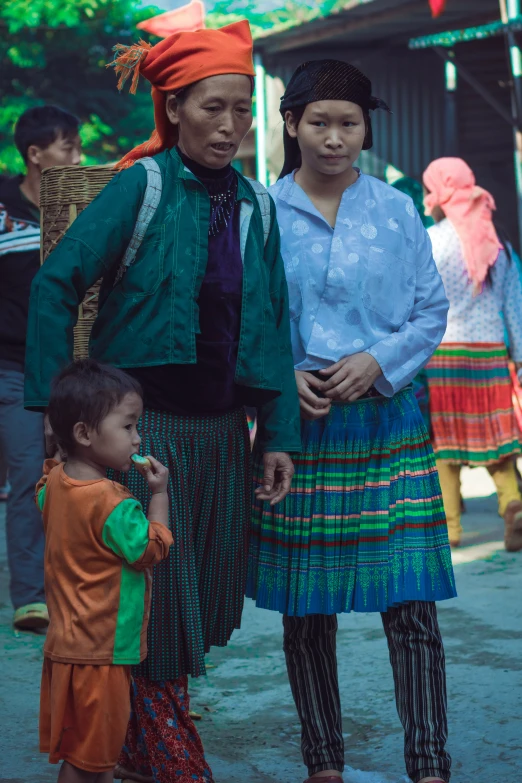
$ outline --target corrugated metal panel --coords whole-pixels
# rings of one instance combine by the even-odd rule
[[[461,78],[458,83],[457,106],[459,144],[459,155],[465,159],[474,171],[478,184],[491,191],[496,200],[499,220],[505,227],[510,237],[518,244],[517,203],[513,152],[514,146],[512,129],[476,91]],[[509,111],[511,106],[507,61],[503,37],[460,44],[455,50],[456,57]]]
[[[444,137],[444,69],[437,56],[432,52],[411,52],[401,49],[391,49],[383,57],[376,59],[369,56],[362,63],[363,69],[372,79],[375,94],[387,101],[394,114],[388,118],[381,112],[375,112],[375,151],[383,159],[408,175],[420,179],[424,169],[432,159],[443,153]]]

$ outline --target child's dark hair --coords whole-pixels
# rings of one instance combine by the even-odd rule
[[[66,139],[75,137],[78,133],[80,122],[76,116],[56,106],[50,105],[44,105],[31,108],[24,112],[17,121],[14,134],[14,140],[17,148],[26,163],[29,146],[35,145],[42,149],[46,149],[61,136]]]
[[[51,427],[59,445],[69,453],[73,453],[75,446],[73,428],[78,422],[82,422],[97,430],[103,420],[123,399],[128,393],[135,393],[142,397],[143,393],[139,382],[131,376],[119,369],[98,363],[90,358],[76,361],[69,365],[53,380],[48,411]]]

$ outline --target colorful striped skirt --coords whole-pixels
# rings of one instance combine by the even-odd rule
[[[435,353],[426,368],[429,389],[433,447],[437,458],[461,464],[478,465],[493,464],[519,452],[521,434],[516,421],[512,398],[513,389],[509,371],[507,350],[505,344],[485,343],[466,344],[444,343]]]
[[[420,411],[412,389],[405,389],[392,398],[373,398],[349,404],[335,404],[326,418],[302,422],[302,453],[295,458],[295,474],[290,495],[275,507],[255,501],[247,593],[261,607],[297,616],[358,611],[364,612],[381,611],[408,601],[433,601],[454,597],[456,593],[442,499],[434,457]],[[255,479],[261,481],[260,461],[255,459]]]
[[[140,422],[141,454],[151,454],[169,468],[170,524],[174,540],[168,559],[155,567],[153,572],[152,603],[148,634],[148,657],[134,672],[151,680],[174,680],[186,674],[197,676],[205,674],[204,656],[212,646],[226,646],[234,629],[239,628],[244,598],[251,519],[251,457],[248,426],[243,408],[219,416],[187,417],[146,409]],[[150,497],[148,485],[135,469],[126,474],[116,474],[115,478],[129,488],[147,510]]]

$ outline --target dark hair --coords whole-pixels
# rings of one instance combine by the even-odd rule
[[[512,260],[513,249],[512,244],[508,232],[502,222],[497,219],[499,218],[494,218],[493,221],[496,231],[500,241],[504,248],[509,264]]]
[[[83,422],[97,430],[106,417],[123,399],[128,393],[135,393],[142,397],[143,393],[139,382],[131,376],[119,369],[98,363],[90,358],[76,361],[69,365],[53,380],[48,411],[51,426],[59,445],[70,453],[74,451],[75,443],[73,435],[73,427],[79,422]]]
[[[176,100],[180,106],[185,103],[191,90],[194,85],[192,84],[177,90],[179,91],[174,91],[170,94],[175,96]]]
[[[278,179],[281,179],[288,174],[301,167],[302,163],[302,159],[298,139],[290,136],[287,129],[285,120],[283,132],[284,158],[284,164]],[[368,111],[362,109],[365,125],[365,137],[362,149],[365,150],[370,149],[373,145],[373,137],[371,119]],[[296,127],[298,127],[308,104],[289,109],[295,121]]]
[[[513,247],[507,231],[502,223],[497,218],[493,218],[493,223],[499,239],[504,249],[508,261],[508,265],[512,263],[513,259]],[[492,286],[493,283],[494,265],[489,267],[487,273],[485,281],[485,286]]]
[[[67,139],[77,135],[80,123],[79,119],[72,114],[58,107],[51,105],[45,105],[31,108],[24,112],[18,120],[15,127],[14,138],[15,143],[23,159],[27,162],[28,149],[33,144],[44,150],[56,141],[60,135]]]

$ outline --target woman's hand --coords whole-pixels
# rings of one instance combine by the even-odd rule
[[[275,505],[285,498],[290,489],[292,478],[294,474],[294,465],[289,455],[284,452],[266,452],[263,456],[264,469],[263,484],[254,491],[258,500],[269,501],[271,506]]]
[[[322,384],[322,390],[327,398],[344,402],[352,402],[356,400],[368,390],[382,373],[380,365],[370,354],[362,352],[342,359],[320,373],[331,377]]]
[[[318,396],[311,390],[314,388],[319,390],[323,390],[324,382],[314,376],[310,373],[296,370],[295,374],[297,387],[299,398],[301,414],[305,419],[311,420],[321,418],[329,413],[331,406],[331,400]]]

